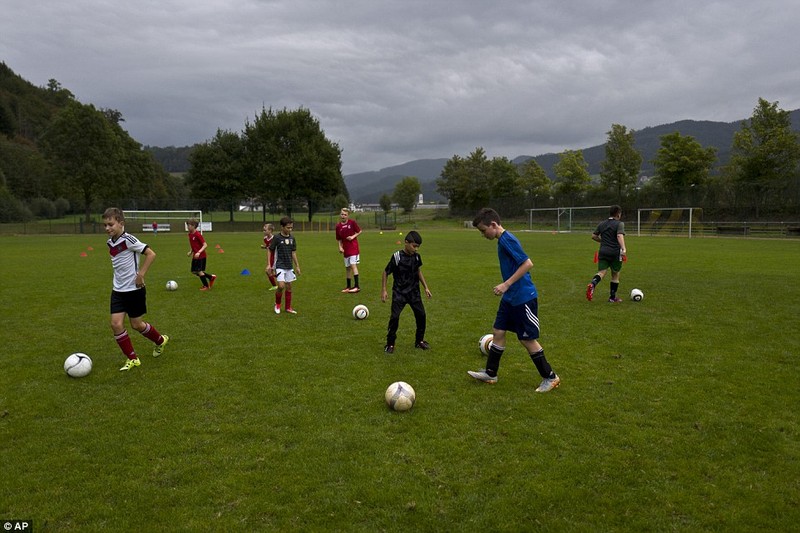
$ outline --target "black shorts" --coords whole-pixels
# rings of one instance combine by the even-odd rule
[[[147,313],[146,298],[146,287],[128,292],[124,292],[112,291],[110,301],[110,310],[111,314],[120,313],[124,312],[131,318],[137,318],[142,316]]]
[[[201,258],[199,259],[192,259],[191,264],[191,272],[194,273],[204,272],[206,268],[206,262],[207,258]]]

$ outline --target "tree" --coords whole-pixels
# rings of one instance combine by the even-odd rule
[[[531,208],[535,208],[537,198],[547,198],[550,196],[552,183],[541,166],[535,159],[531,158],[521,165],[518,171],[519,175],[518,184],[528,199],[528,204]]]
[[[317,120],[305,109],[275,111],[270,108],[262,110],[252,123],[245,123],[244,140],[247,157],[246,167],[254,182],[256,193],[260,198],[280,204],[289,216],[303,201],[307,205],[309,221],[323,202],[331,202],[336,195],[343,194],[347,197],[347,191],[341,171],[341,150],[338,145],[327,139]]]
[[[414,208],[421,193],[421,185],[418,178],[413,176],[407,176],[395,185],[392,198],[406,213],[410,213]]]
[[[491,183],[492,165],[488,159],[483,148],[477,147],[466,159],[456,155],[447,161],[437,181],[437,192],[448,198],[451,210],[455,212],[471,212],[487,205],[492,197]]]
[[[691,136],[683,136],[678,132],[661,136],[661,145],[653,162],[656,170],[655,181],[671,203],[694,202],[696,194],[706,185],[710,170],[716,159],[716,148],[704,148]]]
[[[759,97],[758,104],[749,120],[742,123],[740,131],[734,134],[731,163],[736,180],[749,194],[757,218],[761,208],[767,205],[772,199],[779,206],[784,206],[787,198],[792,198],[787,189],[797,176],[800,159],[800,144],[797,133],[793,132],[791,126],[790,113],[778,108],[778,102],[771,103]]]
[[[92,203],[117,186],[120,176],[119,162],[122,158],[122,147],[114,130],[103,114],[91,105],[83,105],[71,99],[64,108],[59,112],[43,135],[41,140],[43,149],[48,158],[53,162],[68,192],[79,197],[87,220],[91,220]]]
[[[629,130],[624,126],[612,123],[612,129],[607,133],[608,137],[605,146],[605,158],[601,164],[602,170],[600,175],[602,184],[606,189],[616,191],[617,203],[621,204],[623,196],[636,185],[641,168],[643,156],[634,146],[634,130]]]
[[[189,157],[191,166],[187,176],[187,181],[190,187],[194,198],[222,201],[229,210],[231,222],[234,217],[234,207],[239,201],[248,196],[247,185],[243,176],[244,152],[244,145],[239,135],[233,132],[218,129],[214,138],[210,141],[196,146]]]
[[[579,197],[588,189],[590,182],[590,176],[588,172],[588,166],[581,151],[566,150],[559,155],[559,160],[554,166],[554,170],[557,177],[560,181],[556,185],[557,192],[567,198],[571,206],[575,205]]]
[[[384,213],[389,213],[392,208],[392,199],[390,195],[384,193],[379,200],[379,204]]]

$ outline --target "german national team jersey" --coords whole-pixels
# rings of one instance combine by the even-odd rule
[[[413,296],[420,297],[419,276],[419,270],[423,264],[421,257],[418,253],[410,255],[402,251],[396,251],[390,259],[385,269],[386,274],[393,276],[393,293],[408,297]]]
[[[203,236],[198,230],[192,233],[188,233],[188,236],[192,252],[197,253],[203,246],[206,242]],[[202,251],[197,259],[202,259],[207,257],[207,254],[205,250]]]
[[[128,292],[137,290],[135,281],[139,268],[141,254],[147,249],[148,245],[140,241],[135,237],[129,233],[123,232],[115,241],[110,237],[107,241],[113,269],[113,290],[119,292]]]
[[[274,252],[274,257],[272,257],[272,267],[278,269],[289,270],[293,269],[292,252],[296,251],[296,241],[293,235],[286,236],[281,233],[275,235],[269,247],[270,251]]]
[[[513,234],[508,231],[504,231],[498,239],[498,253],[502,278],[504,281],[509,279],[516,271],[519,267],[529,259],[528,255],[524,251],[518,239]],[[537,297],[537,291],[529,272],[526,272],[524,276],[511,285],[507,291],[503,295],[502,299],[514,306],[524,304]]]
[[[357,239],[349,240],[347,238],[360,232],[361,230],[357,222],[349,218],[346,222],[337,223],[335,230],[336,239],[342,243],[344,257],[349,257],[359,255],[359,245]]]

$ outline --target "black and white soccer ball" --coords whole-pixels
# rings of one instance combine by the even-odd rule
[[[387,389],[385,393],[385,400],[387,404],[392,410],[401,412],[410,410],[415,403],[416,397],[414,389],[407,383],[402,381],[398,381],[391,384]]]
[[[631,290],[630,297],[632,301],[638,302],[644,299],[644,292],[637,288],[635,288]]]
[[[76,378],[84,377],[90,373],[92,369],[92,361],[90,357],[83,353],[74,353],[67,357],[64,363],[64,371],[70,376]]]

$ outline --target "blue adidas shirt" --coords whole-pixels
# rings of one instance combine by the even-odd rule
[[[518,239],[513,234],[508,231],[504,231],[498,239],[498,252],[501,274],[504,281],[510,278],[519,267],[529,259],[528,255],[524,251]],[[503,300],[512,305],[521,305],[533,299],[538,297],[536,288],[528,271],[526,274],[511,286],[503,296]]]

